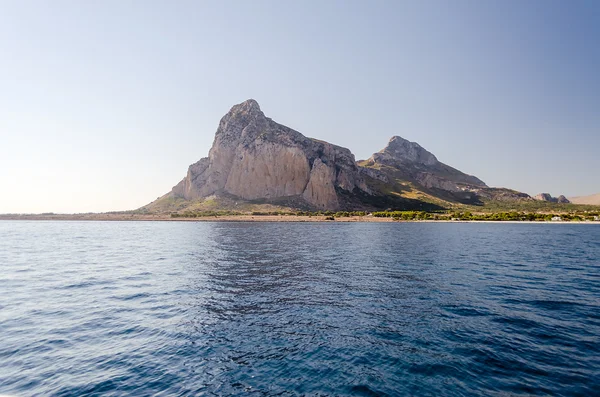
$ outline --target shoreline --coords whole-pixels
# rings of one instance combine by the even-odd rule
[[[0,215],[0,220],[17,221],[161,221],[184,222],[310,222],[347,223],[351,222],[370,223],[487,223],[500,224],[505,223],[548,224],[600,224],[600,221],[503,221],[481,220],[395,220],[389,217],[358,216],[344,217],[338,217],[333,220],[327,219],[327,216],[270,215],[236,215],[208,216],[189,218],[180,217],[174,218],[169,215],[112,214],[58,214],[46,215],[34,214],[12,215]]]

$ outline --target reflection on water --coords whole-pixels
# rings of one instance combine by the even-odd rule
[[[583,225],[443,224],[105,222],[0,222],[0,289],[0,393],[24,395],[191,395],[206,394],[229,395],[419,395],[592,394],[598,389],[600,316],[600,227]]]

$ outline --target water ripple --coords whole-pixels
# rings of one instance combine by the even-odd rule
[[[600,386],[600,228],[591,225],[459,224],[341,224],[130,222],[1,222],[0,227],[0,339],[0,393],[22,396],[231,395],[269,396],[326,395],[381,396],[412,395],[434,396],[595,395]]]

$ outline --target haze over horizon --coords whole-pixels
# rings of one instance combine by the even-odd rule
[[[348,148],[361,160],[382,149],[394,134],[419,143],[444,163],[478,177],[491,186],[509,187],[532,195],[543,192],[576,196],[600,193],[600,76],[600,3],[592,1],[420,2],[278,2],[274,1],[180,2],[144,2],[6,1],[0,14],[0,50],[3,56],[0,72],[0,129],[2,148],[0,167],[0,213],[67,212],[93,212],[136,209],[168,191],[185,175],[188,165],[207,155],[220,119],[236,103],[255,98],[267,116],[306,135]]]

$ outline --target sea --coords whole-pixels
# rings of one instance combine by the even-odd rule
[[[95,221],[0,221],[0,394],[15,396],[551,396],[600,396],[600,226],[580,224],[436,223],[139,222]]]

